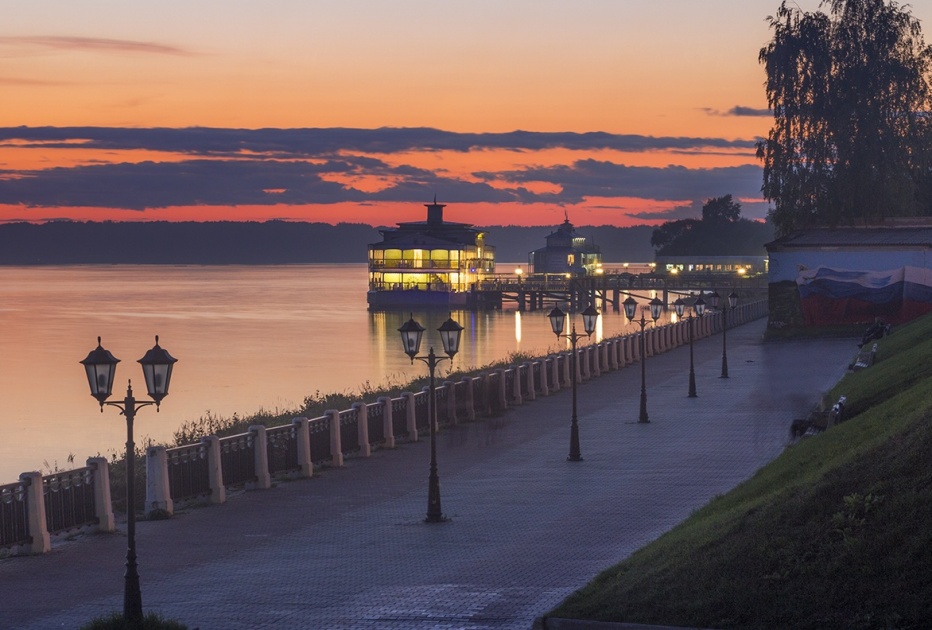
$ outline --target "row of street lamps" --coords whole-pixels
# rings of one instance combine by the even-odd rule
[[[149,401],[136,401],[130,380],[124,399],[119,402],[107,401],[112,394],[118,359],[101,346],[100,336],[97,345],[80,363],[84,366],[91,394],[99,403],[102,413],[104,406],[115,406],[126,419],[127,427],[126,457],[127,551],[124,579],[124,620],[138,623],[143,617],[135,541],[135,445],[133,435],[133,424],[137,409],[155,404],[157,412],[162,400],[167,396],[174,363],[178,361],[161,347],[157,335],[155,345],[137,362],[142,365]],[[427,510],[424,522],[439,523],[449,520],[442,514],[436,445],[437,421],[435,374],[439,362],[453,359],[459,349],[463,327],[450,316],[438,329],[446,357],[438,356],[431,345],[426,356],[418,356],[425,328],[412,317],[399,328],[404,351],[414,364],[415,359],[426,364],[429,372],[428,411],[430,430],[430,457]],[[576,322],[571,320],[570,333],[563,333],[568,315],[556,306],[548,315],[552,330],[557,337],[569,339],[572,349],[572,408],[569,461],[583,461],[580,450],[577,411],[578,354],[577,343],[584,336],[576,331]],[[641,309],[641,320],[634,320],[638,303],[630,296],[623,304],[627,319],[640,325],[641,385],[639,423],[648,423],[645,362],[646,356],[644,329],[648,322],[645,318],[645,310],[649,311],[652,321],[657,322],[664,304],[656,297]],[[689,397],[696,397],[693,358],[693,316],[702,317],[705,311],[705,303],[701,296],[693,303],[689,319],[690,363]],[[585,335],[589,339],[595,330],[599,312],[591,305],[581,313]],[[728,327],[723,308],[723,341],[722,378],[728,377],[724,329]],[[677,317],[683,317],[685,301],[678,299],[673,303]],[[736,308],[738,296],[733,291],[727,298],[730,309]],[[720,298],[717,292],[709,295],[713,308],[718,308]]]

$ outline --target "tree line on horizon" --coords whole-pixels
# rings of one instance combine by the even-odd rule
[[[320,263],[366,263],[367,245],[382,240],[377,228],[365,224],[345,223],[338,224],[272,221],[263,222],[218,221],[214,222],[94,222],[60,221],[38,224],[19,222],[0,225],[0,265],[145,264],[295,264]],[[654,259],[650,244],[651,226],[641,225],[632,227],[594,226],[581,228],[601,246],[608,262],[645,262]],[[526,264],[529,252],[542,247],[552,227],[489,226],[480,228],[489,232],[488,242],[496,247],[496,259],[500,262]]]

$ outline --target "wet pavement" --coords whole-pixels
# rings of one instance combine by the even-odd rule
[[[443,510],[449,522],[426,525],[429,440],[400,444],[397,449],[375,451],[372,457],[347,459],[344,468],[326,470],[311,479],[279,482],[270,490],[234,493],[223,506],[188,507],[169,520],[138,523],[137,544],[144,610],[205,630],[340,628],[381,629],[528,629],[542,615],[597,574],[685,519],[691,512],[748,477],[787,446],[791,419],[805,415],[844,373],[856,349],[854,341],[834,339],[763,343],[764,318],[728,331],[729,378],[721,379],[722,337],[718,335],[695,342],[697,398],[688,399],[689,346],[646,359],[649,424],[638,424],[640,369],[638,363],[581,383],[577,394],[582,462],[569,462],[570,389],[523,404],[494,419],[444,429],[437,439]],[[0,627],[29,629],[76,628],[95,617],[121,610],[126,539],[122,532],[57,541],[49,555],[0,559]]]

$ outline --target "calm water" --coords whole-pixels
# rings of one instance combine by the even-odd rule
[[[403,353],[397,331],[408,313],[368,313],[365,298],[367,281],[365,265],[300,265],[263,267],[135,266],[0,268],[0,483],[14,482],[23,471],[74,467],[67,461],[70,454],[78,466],[89,456],[124,450],[126,423],[115,407],[102,412],[89,393],[80,361],[96,346],[97,335],[119,360],[113,399],[122,398],[129,378],[139,399],[147,399],[138,361],[160,335],[160,344],[178,359],[170,392],[157,414],[154,408],[141,409],[135,421],[135,443],[168,442],[178,426],[209,413],[227,415],[297,408],[307,395],[319,392],[355,392],[365,384],[399,383],[427,373],[423,363],[413,365]],[[518,351],[543,354],[567,345],[553,336],[544,311],[529,313],[505,312],[453,313],[465,329],[456,367],[482,366]],[[620,313],[605,312],[594,338],[635,330]],[[422,352],[431,344],[441,349],[436,329],[448,314],[413,313],[427,329]]]

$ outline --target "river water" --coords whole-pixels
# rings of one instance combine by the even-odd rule
[[[102,336],[104,346],[120,359],[112,400],[121,399],[131,378],[137,399],[147,399],[141,369],[136,363],[160,336],[160,345],[177,358],[170,391],[157,414],[153,406],[139,410],[135,423],[136,445],[169,442],[175,429],[208,413],[225,416],[294,409],[315,392],[357,392],[365,385],[398,384],[427,373],[423,363],[412,364],[402,351],[398,329],[409,313],[369,313],[366,308],[367,273],[365,264],[275,266],[97,266],[0,268],[0,484],[15,481],[21,472],[82,466],[87,456],[122,453],[126,438],[126,422],[114,407],[100,408],[89,392],[81,361]],[[544,311],[520,313],[506,310],[480,313],[458,312],[452,314],[465,328],[461,348],[454,362],[457,368],[481,367],[518,351],[542,354],[567,347],[568,341],[555,339]],[[594,339],[637,330],[622,314],[607,310],[600,319]],[[427,329],[421,351],[426,352],[430,343],[443,353],[436,329],[449,314],[414,312],[414,317]]]

